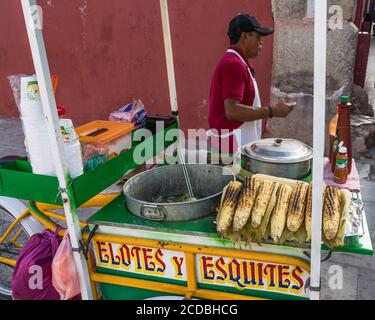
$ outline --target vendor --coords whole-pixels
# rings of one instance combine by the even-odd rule
[[[262,47],[262,36],[267,36],[272,34],[275,30],[262,27],[255,17],[249,14],[238,14],[229,24],[228,34],[231,45],[216,67],[211,84],[209,100],[209,113],[208,117],[210,129],[207,134],[214,146],[223,153],[234,154],[241,146],[261,139],[262,125],[262,119],[277,117],[285,117],[293,110],[293,104],[281,103],[274,106],[262,106],[257,83],[255,79],[255,70],[248,60],[257,57]]]

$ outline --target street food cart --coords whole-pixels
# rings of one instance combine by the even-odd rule
[[[94,280],[102,283],[101,287],[105,297],[109,299],[145,299],[168,294],[206,299],[250,299],[254,298],[273,299],[309,299],[309,280],[311,272],[310,266],[309,247],[292,246],[293,244],[278,246],[271,243],[254,244],[238,243],[234,246],[231,240],[223,240],[216,230],[213,216],[188,222],[154,222],[135,217],[127,211],[124,205],[124,197],[121,195],[90,218],[88,222],[91,227],[98,225],[94,242],[97,272],[92,276]],[[337,248],[335,251],[366,255],[372,255],[371,237],[367,233],[360,238],[348,238],[344,247]],[[329,249],[323,245],[322,249],[329,253]],[[363,227],[368,230],[366,220]]]
[[[173,297],[208,299],[319,299],[321,252],[331,253],[331,249],[322,244],[321,232],[322,210],[323,163],[324,129],[320,126],[325,112],[325,58],[321,52],[326,52],[326,1],[316,2],[315,15],[315,66],[314,129],[313,205],[312,241],[301,245],[288,242],[281,246],[265,241],[260,244],[241,241],[233,242],[220,236],[216,230],[214,215],[185,222],[150,221],[129,213],[123,193],[102,195],[101,192],[139,166],[134,160],[134,153],[140,149],[153,149],[152,158],[177,141],[165,139],[172,130],[178,129],[178,108],[173,63],[173,55],[169,24],[167,0],[160,0],[172,111],[176,121],[143,141],[133,144],[132,148],[91,171],[86,172],[72,181],[69,177],[63,155],[62,142],[57,129],[57,117],[56,106],[42,33],[32,22],[32,6],[36,5],[36,0],[21,0],[34,62],[52,147],[57,177],[50,177],[33,174],[29,161],[22,159],[2,165],[0,169],[0,205],[12,213],[18,205],[9,198],[30,200],[29,208],[23,213],[13,213],[14,221],[11,228],[18,224],[27,229],[31,218],[38,220],[43,226],[54,229],[57,225],[49,218],[66,219],[81,287],[82,299],[99,298],[95,285],[99,285],[104,299],[151,299]],[[362,210],[363,234],[346,238],[343,246],[337,247],[332,251],[371,256],[373,251],[365,214]],[[79,222],[76,210],[81,207],[102,207],[85,222]],[[14,265],[15,261],[0,255],[0,263]],[[50,211],[62,207],[65,213],[65,218]],[[0,238],[0,244],[5,241],[6,235]],[[356,202],[361,200],[359,192]],[[241,180],[241,172],[236,176]],[[16,235],[11,240],[15,243]]]

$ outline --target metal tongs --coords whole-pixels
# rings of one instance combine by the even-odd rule
[[[190,180],[184,157],[182,151],[180,147],[178,147],[178,153],[180,161],[180,163],[182,166],[184,176],[188,191],[189,196],[192,201],[194,198],[193,190],[192,189]]]

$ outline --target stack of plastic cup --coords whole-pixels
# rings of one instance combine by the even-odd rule
[[[81,144],[80,143],[79,138],[76,133],[71,119],[60,119],[60,125],[62,137],[64,142],[64,146],[65,156],[69,173],[71,178],[73,179],[83,174],[83,164]],[[65,113],[65,109],[63,106],[60,113],[59,111],[59,116],[61,116]]]
[[[29,77],[21,77],[21,95],[20,110],[22,123],[25,136],[25,144],[28,155],[28,157],[32,167],[33,173],[50,176],[56,176],[55,172],[48,134],[47,126],[44,117],[43,109],[40,97],[38,84],[35,76]]]
[[[73,142],[65,142],[64,144],[64,148],[68,170],[71,178],[73,179],[83,174],[83,168],[82,151],[80,142],[77,138],[77,140]]]
[[[28,157],[32,167],[33,173],[50,176],[56,176],[50,144],[48,136],[48,131],[46,122],[44,116],[43,109],[40,97],[38,84],[36,76],[21,77],[21,96],[20,109],[22,124],[26,139],[25,144]],[[60,119],[60,126],[64,144],[65,156],[69,173],[72,179],[77,177],[83,173],[83,165],[81,147],[79,139],[74,130],[73,124],[70,119]]]

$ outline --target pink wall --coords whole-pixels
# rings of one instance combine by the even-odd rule
[[[57,94],[57,103],[66,105],[68,110],[67,114],[77,125],[95,119],[106,119],[111,111],[136,98],[142,98],[150,114],[168,114],[170,109],[159,4],[159,0],[39,0],[38,4],[43,8],[44,18],[44,33],[51,72],[60,75],[60,82]],[[207,102],[211,77],[216,64],[228,46],[226,34],[228,22],[237,12],[251,12],[266,25],[273,26],[270,0],[169,0],[173,47],[174,51],[177,87],[181,121],[184,128],[207,128]],[[6,76],[18,73],[34,73],[20,2],[15,0],[0,0],[0,116],[17,116],[18,114]],[[262,54],[254,63],[257,69],[257,75],[264,104],[269,102],[271,78],[273,37],[268,37],[264,42]]]

